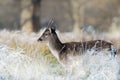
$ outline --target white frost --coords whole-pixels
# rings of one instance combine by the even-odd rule
[[[80,61],[77,62],[80,62],[75,64],[76,66],[73,65],[72,72],[71,74],[67,74],[67,77],[64,70],[59,64],[49,64],[45,63],[44,59],[37,60],[29,57],[23,54],[20,54],[24,51],[20,50],[17,50],[11,49],[4,45],[0,44],[0,80],[120,80],[119,74],[120,66],[120,60],[116,58],[107,55],[105,54],[109,52],[100,52],[96,55],[91,55],[91,52],[87,52],[87,54],[81,57]]]

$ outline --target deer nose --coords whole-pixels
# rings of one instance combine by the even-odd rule
[[[40,38],[36,41],[42,41],[42,39]]]

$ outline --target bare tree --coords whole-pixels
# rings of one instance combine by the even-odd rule
[[[31,18],[32,14],[32,10],[31,1],[29,0],[21,0],[21,9],[22,7],[21,14],[21,25],[22,29],[21,27],[22,31],[28,32],[31,32],[33,29],[32,21]]]
[[[41,0],[32,0],[33,11],[32,14],[32,20],[33,30],[36,32],[38,32],[40,28],[40,4]]]
[[[40,9],[40,1],[42,0],[22,0],[21,3],[21,9],[22,7],[21,16],[21,23],[22,31],[30,32],[33,31],[37,32],[39,30],[40,24],[40,16],[39,18],[40,13],[39,15]]]
[[[80,31],[80,26],[81,28],[84,24],[84,6],[83,5],[79,5],[85,1],[83,0],[73,0],[75,1],[71,0],[72,11],[74,24],[73,25],[73,29],[74,27],[73,31],[76,33],[79,33]]]

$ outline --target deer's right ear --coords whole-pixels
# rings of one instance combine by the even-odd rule
[[[54,33],[55,32],[55,28],[51,27],[52,28],[48,28],[50,32],[50,33]]]
[[[55,32],[56,28],[55,29],[56,25],[54,21],[54,18],[51,18],[49,22],[48,23],[47,29],[48,28],[50,32],[50,33]]]

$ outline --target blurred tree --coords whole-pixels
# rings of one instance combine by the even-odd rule
[[[119,16],[120,12],[120,0],[81,0],[1,0],[0,3],[0,29],[2,29],[6,28],[10,30],[19,30],[20,28],[24,31],[37,31],[40,29],[39,25],[42,24],[43,24],[48,21],[51,16],[54,16],[59,25],[57,29],[58,29],[61,31],[72,31],[79,32],[81,27],[92,25],[93,26],[99,31],[105,31],[109,30],[110,26],[112,22],[113,18]],[[40,14],[40,18],[39,16]]]
[[[99,0],[92,0],[86,5],[84,6],[86,6],[85,9],[85,17],[84,21],[85,19],[85,24],[86,26],[91,25],[95,27],[98,31],[108,31],[112,22],[112,19],[116,16],[118,15],[118,9],[120,1],[120,0],[110,0],[112,1],[108,0],[103,0],[105,1]]]
[[[20,4],[21,6],[20,2],[22,1],[18,0],[0,0],[0,29],[4,29],[15,30],[19,30],[20,28],[20,13],[21,11]]]
[[[40,1],[42,0],[22,0],[21,3],[22,10],[21,13],[21,21],[22,31],[27,31],[28,32],[35,31],[35,32],[39,31],[40,25],[40,16],[39,18],[40,14],[39,15],[40,11]]]
[[[32,16],[32,20],[33,30],[36,32],[38,32],[40,28],[40,4],[41,0],[32,0],[33,9]]]
[[[21,9],[22,7],[21,14],[21,23],[22,31],[31,32],[33,30],[32,19],[31,21],[32,11],[31,0],[21,0]]]
[[[73,0],[75,1],[71,0],[71,5],[73,18],[74,23],[73,24],[73,29],[74,27],[73,31],[76,33],[79,33],[80,31],[80,27],[83,27],[84,25],[84,7],[86,6],[82,5],[85,4],[83,2],[86,0]],[[80,6],[81,3],[83,4],[81,5]]]

